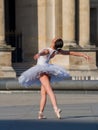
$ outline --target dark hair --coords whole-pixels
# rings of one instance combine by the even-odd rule
[[[63,47],[63,40],[60,38],[56,40],[55,43],[55,48],[56,50]]]

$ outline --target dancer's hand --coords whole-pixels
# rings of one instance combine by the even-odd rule
[[[91,61],[92,59],[90,56],[86,55],[82,56],[88,61]]]
[[[34,55],[34,60],[37,60],[40,56],[40,54],[38,53]]]

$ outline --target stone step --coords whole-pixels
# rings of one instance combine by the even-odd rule
[[[23,72],[33,66],[34,66],[33,63],[29,62],[24,62],[20,63],[13,63],[13,65],[12,65],[14,70],[16,71],[16,76],[20,76],[22,72]]]
[[[75,81],[71,80],[66,80],[58,83],[56,83],[52,85],[53,89],[58,90],[80,90],[78,91],[83,90],[87,90],[85,91],[89,90],[87,91],[91,90],[93,91],[93,90],[95,91],[96,90],[97,92],[98,88],[98,80],[73,80]],[[26,88],[22,86],[18,83],[18,79],[17,78],[13,79],[15,78],[10,79],[12,78],[5,78],[7,79],[3,78],[5,79],[0,79],[0,90],[40,90],[40,86],[38,85],[33,85]]]

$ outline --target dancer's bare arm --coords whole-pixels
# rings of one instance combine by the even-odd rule
[[[70,55],[76,56],[83,57],[87,60],[91,60],[91,57],[86,54],[79,52],[71,52],[70,50]]]
[[[34,59],[36,60],[41,56],[43,56],[49,54],[49,50],[48,49],[44,49],[44,50],[34,55]]]
[[[63,50],[59,50],[58,54],[67,55],[71,55],[76,56],[83,57],[87,60],[91,60],[91,57],[86,54],[80,52],[68,51]]]

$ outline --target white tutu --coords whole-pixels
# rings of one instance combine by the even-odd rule
[[[38,65],[39,64],[35,65],[36,66],[32,67],[26,71],[22,73],[20,77],[18,78],[19,82],[22,86],[28,87],[34,85],[40,85],[40,79],[39,81],[40,74],[45,73],[49,75],[50,77],[50,82],[53,83],[58,82],[64,80],[65,80],[65,79],[70,77],[69,73],[63,68],[57,65],[52,64]]]

